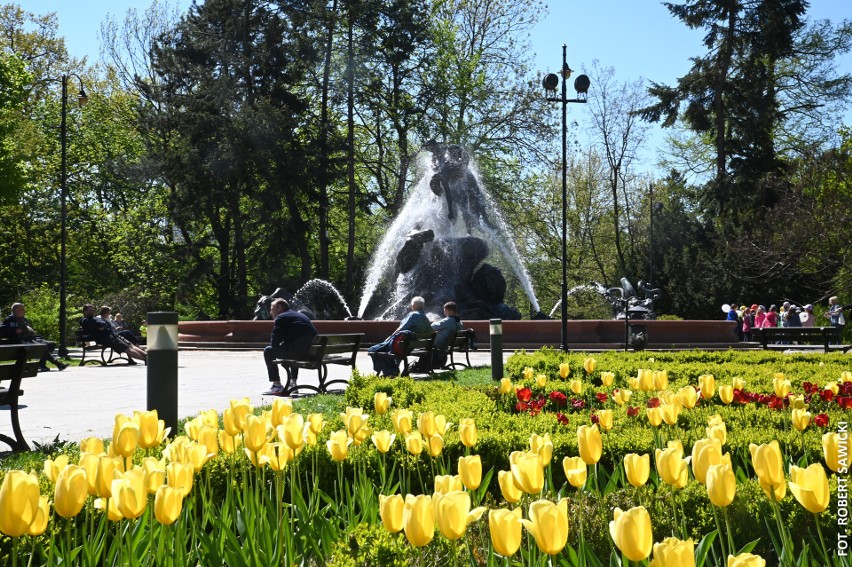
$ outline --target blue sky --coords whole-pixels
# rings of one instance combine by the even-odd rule
[[[550,0],[547,16],[533,30],[530,47],[535,54],[536,67],[543,72],[554,72],[561,66],[562,44],[568,45],[568,62],[573,69],[581,71],[597,59],[603,67],[614,67],[618,81],[631,81],[641,78],[670,85],[690,68],[689,57],[701,54],[703,32],[688,29],[672,17],[659,0]],[[87,56],[90,63],[99,60],[98,30],[108,13],[120,21],[131,6],[142,12],[150,5],[150,0],[19,0],[23,8],[36,13],[57,12],[59,19],[59,33],[64,36],[70,53],[79,58]],[[848,0],[812,0],[808,15],[814,19],[829,19],[835,22],[852,18],[852,3]],[[650,146],[645,156],[649,169],[652,164],[656,147],[662,143],[663,135],[655,125],[651,130]],[[579,105],[570,105],[569,120],[582,119],[585,108]],[[838,61],[841,71],[852,73],[852,55],[848,54]],[[177,0],[178,6],[188,7],[192,0]],[[852,109],[844,119],[847,124],[852,123]],[[554,105],[554,114],[559,112],[558,105]]]

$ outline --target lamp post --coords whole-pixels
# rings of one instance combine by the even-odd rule
[[[67,171],[66,167],[67,157],[67,133],[66,122],[68,93],[67,92],[68,80],[70,76],[76,77],[80,84],[80,91],[78,95],[78,105],[83,106],[87,103],[88,99],[83,87],[82,79],[74,73],[61,76],[61,120],[60,129],[61,151],[61,226],[60,271],[60,300],[59,329],[60,341],[58,353],[60,357],[68,357],[66,332],[67,322],[66,304],[67,300],[67,263],[66,259],[67,223]]]
[[[567,99],[567,81],[571,75],[572,71],[567,63],[567,45],[563,44],[562,49],[563,59],[561,73],[562,77],[561,96],[556,96],[556,89],[559,84],[559,77],[555,74],[547,74],[543,79],[542,84],[545,90],[546,100],[550,102],[560,102],[562,106],[562,207],[561,262],[562,266],[561,287],[561,342],[560,347],[563,352],[567,352],[567,225],[567,103],[587,103],[586,97],[590,84],[590,80],[586,74],[578,75],[573,84],[579,98]]]

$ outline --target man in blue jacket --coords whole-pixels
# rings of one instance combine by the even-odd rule
[[[394,376],[399,375],[399,360],[388,356],[372,356],[373,353],[386,353],[391,352],[393,340],[398,334],[404,331],[409,331],[414,333],[415,338],[419,339],[428,337],[432,332],[429,320],[424,311],[426,301],[420,296],[415,296],[411,302],[410,311],[400,323],[399,327],[384,341],[369,348],[368,353],[373,361],[374,370],[377,375]]]
[[[302,313],[291,309],[289,303],[283,299],[275,299],[271,305],[271,313],[274,320],[273,330],[270,339],[270,344],[264,348],[264,357],[271,386],[263,395],[282,396],[296,385],[298,374],[298,368],[290,368],[289,379],[286,389],[281,383],[278,365],[273,361],[278,358],[299,359],[307,355],[314,338],[318,334],[316,329],[308,317]]]

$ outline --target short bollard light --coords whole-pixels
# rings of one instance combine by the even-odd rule
[[[503,345],[503,340],[502,319],[490,319],[490,342],[491,356],[492,380],[501,380],[503,377],[503,355],[502,351]]]
[[[149,312],[147,316],[147,411],[157,410],[159,418],[163,420],[166,427],[170,429],[172,435],[176,435],[178,420],[177,410],[178,406],[178,314],[174,312]]]

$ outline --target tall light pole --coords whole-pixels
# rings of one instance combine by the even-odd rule
[[[61,76],[61,122],[60,127],[61,149],[61,237],[60,260],[60,296],[59,331],[60,341],[58,353],[60,357],[67,357],[68,353],[67,346],[67,315],[66,311],[67,295],[67,266],[66,253],[67,231],[67,170],[66,166],[67,160],[67,130],[66,126],[67,104],[67,89],[69,77],[73,76],[77,78],[80,84],[80,91],[78,95],[78,103],[81,107],[86,104],[88,99],[83,87],[82,79],[74,73]]]
[[[561,342],[560,347],[563,352],[568,351],[567,337],[567,211],[567,103],[587,103],[586,97],[590,84],[590,80],[586,74],[579,75],[574,82],[574,87],[578,98],[567,99],[567,82],[572,72],[567,63],[567,45],[563,44],[562,49],[563,58],[561,73],[562,77],[561,96],[556,97],[556,89],[559,84],[559,77],[555,74],[547,74],[543,79],[542,84],[545,90],[547,102],[560,102],[562,106],[562,232],[561,236],[562,242],[561,262],[562,266],[561,293]]]

